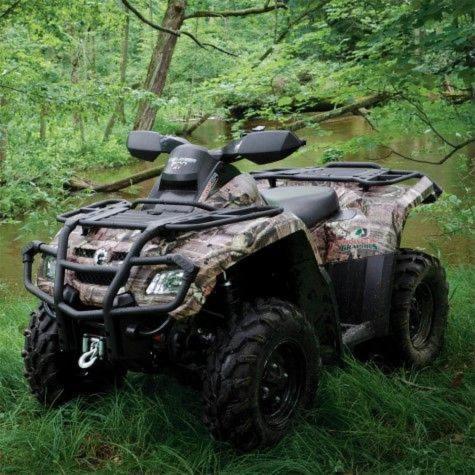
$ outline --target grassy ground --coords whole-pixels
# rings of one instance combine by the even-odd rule
[[[58,410],[44,410],[31,399],[22,376],[22,363],[19,355],[22,343],[22,332],[33,301],[19,302],[10,297],[0,305],[0,473],[67,473],[93,470],[118,473],[142,472],[192,473],[197,472],[254,473],[475,473],[473,406],[475,379],[473,367],[475,273],[473,269],[457,267],[450,271],[452,310],[445,351],[433,367],[418,372],[402,370],[387,376],[373,366],[361,364],[350,359],[344,368],[328,370],[318,390],[318,407],[303,418],[294,431],[272,450],[238,456],[229,447],[211,442],[200,420],[200,395],[191,389],[183,388],[168,378],[136,375],[129,376],[125,390],[107,396],[73,401]]]

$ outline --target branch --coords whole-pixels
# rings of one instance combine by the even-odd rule
[[[139,19],[144,23],[156,30],[173,35],[179,37],[183,35],[188,37],[197,44],[200,48],[207,49],[208,47],[219,51],[232,56],[239,56],[232,52],[226,50],[220,47],[210,43],[201,42],[198,38],[189,32],[181,30],[174,30],[164,27],[153,22],[149,20],[140,13],[135,7],[130,4],[128,0],[121,0],[124,6],[130,11]]]
[[[121,0],[124,6],[130,11],[138,18],[144,23],[150,26],[155,29],[178,37],[181,35],[180,31],[173,30],[159,25],[149,20],[140,13],[135,7],[130,4],[128,0]]]
[[[1,84],[0,83],[0,88],[2,88],[14,91],[20,93],[27,94],[31,94],[31,92],[23,89],[20,89],[5,85]]]
[[[475,137],[473,137],[461,143],[456,145],[452,145],[453,149],[441,159],[437,162],[425,162],[425,163],[438,165],[442,164],[454,155],[455,153],[464,148],[468,145],[475,142]]]
[[[0,84],[0,89],[4,89],[16,92],[16,93],[23,94],[30,97],[33,101],[38,102],[41,100],[45,101],[49,101],[50,99],[48,95],[37,91],[29,91],[25,89],[23,89],[17,88],[2,84]]]
[[[199,45],[204,49],[208,47],[214,49],[230,56],[238,57],[239,55],[235,53],[228,50],[226,50],[218,46],[211,43],[205,42],[200,42],[195,36],[190,33],[186,31],[184,31],[180,32],[184,35],[189,37]]]
[[[470,144],[475,142],[475,137],[473,137],[459,144],[453,144],[445,140],[442,140],[452,148],[452,150],[439,160],[435,162],[424,160],[419,159],[403,154],[389,146],[384,144],[379,144],[380,146],[389,151],[389,154],[382,158],[386,158],[393,154],[403,159],[419,163],[434,165],[439,165],[445,163],[449,159],[457,152]],[[359,115],[361,115],[375,132],[379,132],[378,128],[374,124],[370,119],[367,112],[364,108],[358,110]]]
[[[357,102],[340,107],[317,115],[307,120],[299,120],[292,123],[287,126],[288,129],[294,131],[301,129],[311,124],[317,124],[333,118],[335,118],[351,112],[357,112],[359,109],[373,106],[388,99],[389,95],[386,93],[380,93],[375,95],[367,97]]]
[[[286,27],[278,36],[274,42],[259,58],[257,63],[252,67],[256,67],[270,55],[274,49],[275,45],[281,43],[286,37],[295,25],[299,23],[308,16],[321,8],[332,0],[322,0],[319,4],[308,9],[303,12],[299,15],[293,19],[289,21]]]
[[[185,127],[177,134],[180,135],[188,136],[190,135],[212,115],[210,114],[206,114],[204,115],[198,119],[192,124],[187,127]]]
[[[11,13],[12,13],[15,8],[20,4],[22,0],[18,0],[11,5],[1,14],[0,15],[0,20],[5,18]]]
[[[444,163],[449,159],[457,152],[471,143],[475,142],[475,137],[474,137],[462,143],[454,146],[452,150],[439,160],[435,162],[419,159],[409,156],[403,154],[394,149],[389,146],[382,144],[379,145],[384,148],[390,152],[389,156],[392,154],[409,161],[426,164],[433,165],[440,165]]]
[[[399,95],[417,110],[419,119],[427,125],[443,142],[452,147],[455,147],[455,145],[447,140],[434,126],[431,122],[427,114],[420,105],[410,100],[406,95]]]
[[[273,5],[269,5],[268,1],[264,6],[260,7],[253,7],[239,10],[217,11],[197,11],[185,16],[185,20],[193,18],[218,17],[238,17],[261,14],[277,10],[278,9],[285,9],[288,7],[282,2],[277,2]]]
[[[73,178],[64,186],[72,192],[87,190],[95,192],[111,192],[119,190],[144,181],[157,176],[161,174],[163,170],[164,166],[159,166],[127,177],[117,181],[106,184],[95,184],[79,178]]]

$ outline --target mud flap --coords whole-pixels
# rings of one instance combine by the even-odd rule
[[[351,339],[345,343],[349,346],[353,346],[358,343],[376,337],[387,335],[389,330],[389,315],[395,253],[388,253],[361,259],[350,260],[327,265],[328,272],[333,282],[340,313],[340,320],[343,328],[351,329]]]

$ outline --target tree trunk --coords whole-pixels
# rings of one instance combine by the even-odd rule
[[[90,35],[90,46],[91,52],[90,65],[90,69],[92,73],[93,78],[97,77],[96,76],[97,71],[96,64],[96,56],[97,58],[96,49],[97,51],[96,44],[96,39],[95,32],[91,30]]]
[[[162,32],[159,32],[153,53],[149,64],[147,76],[144,85],[144,89],[148,90],[160,96],[164,88],[171,61],[177,41],[177,36]],[[169,0],[167,8],[162,22],[162,26],[176,31],[180,29],[185,17],[186,0]],[[145,100],[140,103],[134,125],[134,129],[151,130],[154,124],[157,112],[155,107]]]
[[[8,137],[7,132],[7,128],[2,125],[0,125],[0,171],[2,170],[3,164],[6,160],[7,152]]]
[[[116,107],[112,113],[107,123],[104,133],[103,139],[103,143],[107,143],[112,133],[116,120],[116,118],[120,111],[120,106],[118,102],[116,106]]]
[[[106,184],[97,184],[78,178],[72,178],[69,182],[65,184],[66,188],[73,192],[84,190],[88,190],[96,192],[112,192],[117,191],[135,184],[140,183],[161,174],[163,170],[164,166],[162,165],[127,177],[117,181]]]
[[[184,128],[179,132],[178,131],[178,135],[182,135],[186,136],[190,135],[201,125],[208,120],[211,115],[210,113],[204,115],[198,119],[193,123],[191,125],[185,124]]]
[[[150,21],[154,22],[154,15],[153,0],[149,0],[149,9]],[[152,29],[150,29],[150,34],[148,39],[150,45],[152,48],[155,40],[155,31]]]
[[[389,95],[385,93],[380,93],[375,95],[364,98],[354,103],[343,106],[317,115],[303,120],[299,120],[289,124],[285,127],[289,130],[295,131],[306,127],[313,124],[317,124],[333,118],[339,117],[345,114],[358,112],[359,109],[371,107],[388,99]]]

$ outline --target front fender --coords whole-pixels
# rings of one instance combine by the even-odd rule
[[[297,218],[291,213],[284,212],[274,217],[268,218],[261,218],[212,229],[191,235],[175,248],[174,252],[182,254],[191,259],[200,269],[194,282],[191,286],[182,306],[172,312],[171,316],[177,319],[182,319],[198,313],[215,286],[217,277],[236,263],[259,250],[280,240],[294,233],[301,231],[305,233],[314,253],[318,265],[323,263],[307,229],[301,220]]]

